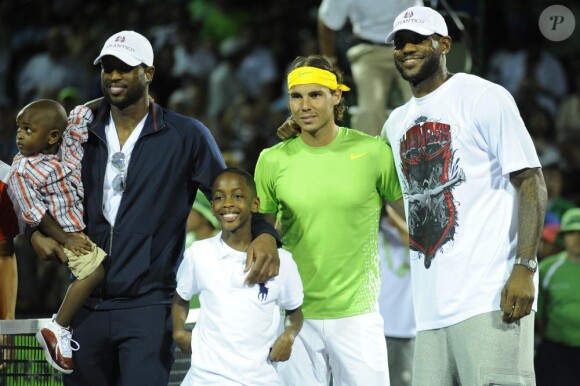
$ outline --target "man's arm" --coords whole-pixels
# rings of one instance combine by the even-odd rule
[[[184,354],[191,354],[191,332],[186,330],[185,325],[189,310],[189,302],[183,299],[175,292],[172,303],[171,312],[171,316],[173,327],[173,339]]]
[[[62,247],[62,245],[52,238],[45,235],[36,228],[25,227],[25,232],[26,236],[29,240],[31,245],[38,256],[41,260],[46,261],[54,260],[63,263],[67,263],[68,259]]]
[[[44,234],[52,238],[66,248],[79,255],[88,253],[92,251],[92,247],[90,242],[79,234],[69,233],[65,232],[57,221],[51,216],[49,212],[46,212],[39,225],[39,230]]]
[[[336,65],[337,63],[337,59],[334,51],[335,31],[331,29],[318,17],[318,41],[319,45],[320,53],[327,58],[327,59],[331,64]]]
[[[278,252],[278,248],[281,244],[278,233],[272,224],[259,214],[255,214],[252,218],[252,232],[253,240],[248,248],[247,255],[246,264],[244,272],[249,272],[246,278],[245,282],[250,285],[264,282],[273,277],[278,276],[280,263]]]
[[[17,273],[17,264],[14,253],[14,243],[12,238],[0,241],[0,320],[13,320],[15,317],[15,311],[16,303],[18,278]]]
[[[410,237],[407,225],[403,217],[402,217],[389,205],[387,205],[386,209],[388,217],[388,222],[392,225],[397,229],[402,240],[407,247],[410,241]]]
[[[395,213],[400,216],[404,222],[406,218],[403,198],[399,198],[398,200],[391,202],[387,202],[387,206],[394,210]]]
[[[528,168],[510,174],[510,181],[516,190],[519,203],[518,214],[518,236],[516,257],[535,259],[544,221],[547,202],[547,192],[541,168]],[[535,290],[533,280],[534,273],[528,270],[525,266],[515,265],[509,278],[502,291],[500,307],[504,313],[503,317],[506,322],[514,322],[525,316],[530,314],[535,296]]]

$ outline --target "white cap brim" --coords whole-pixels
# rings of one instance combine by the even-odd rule
[[[400,28],[394,30],[388,34],[385,40],[386,43],[389,44],[393,42],[395,37],[396,33],[402,30],[408,30],[419,34],[424,36],[428,36],[438,32],[433,31],[430,29],[420,27],[412,25],[408,26],[403,26]]]
[[[122,51],[112,50],[105,50],[94,60],[94,65],[100,64],[102,58],[106,56],[113,56],[117,58],[125,63],[130,66],[137,66],[141,64],[141,61],[126,53]]]

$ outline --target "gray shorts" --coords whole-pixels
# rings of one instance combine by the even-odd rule
[[[535,385],[535,377],[533,364],[534,344],[534,312],[515,323],[509,324],[502,322],[502,313],[497,311],[476,316],[451,326],[444,328],[417,332],[413,366],[413,386],[444,386],[467,385],[473,386],[492,385]]]

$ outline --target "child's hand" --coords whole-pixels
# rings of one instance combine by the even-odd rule
[[[174,330],[173,334],[173,338],[177,345],[184,354],[192,354],[191,346],[192,332],[185,330]]]
[[[71,251],[78,256],[85,254],[90,253],[93,249],[92,245],[86,237],[82,234],[70,233],[67,237],[63,247]]]
[[[283,332],[276,340],[273,345],[269,355],[269,360],[273,362],[283,361],[287,361],[290,357],[294,341],[294,337],[289,333]]]

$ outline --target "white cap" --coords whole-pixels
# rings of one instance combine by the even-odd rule
[[[415,6],[407,9],[397,16],[393,24],[393,31],[389,33],[386,39],[386,43],[391,43],[394,39],[396,32],[403,30],[409,30],[424,36],[429,36],[435,33],[444,36],[448,36],[448,29],[445,21],[441,14],[429,7]]]
[[[94,64],[98,65],[103,57],[109,55],[114,56],[130,66],[136,66],[142,63],[148,66],[152,66],[154,56],[152,46],[146,37],[134,31],[121,31],[111,36],[105,43],[99,56],[95,59]]]

